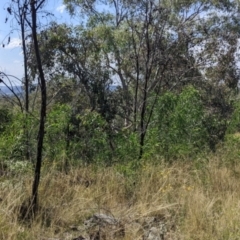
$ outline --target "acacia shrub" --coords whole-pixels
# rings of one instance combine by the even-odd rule
[[[160,155],[169,160],[172,159],[195,155],[198,151],[204,150],[207,146],[207,132],[203,123],[205,117],[203,104],[201,99],[200,92],[192,86],[188,86],[179,94],[172,92],[167,92],[159,97],[152,123],[151,123],[147,139],[147,152]]]

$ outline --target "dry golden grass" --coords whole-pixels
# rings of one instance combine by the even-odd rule
[[[146,217],[156,216],[166,223],[167,232],[165,239],[203,240],[210,239],[215,240],[240,239],[240,164],[233,167],[228,167],[218,164],[218,159],[213,159],[200,167],[189,163],[177,163],[170,166],[160,165],[154,166],[149,163],[144,164],[141,169],[127,177],[120,173],[117,167],[95,169],[91,167],[86,168],[72,169],[68,175],[55,170],[44,171],[39,191],[41,210],[31,226],[19,221],[17,212],[23,201],[30,195],[32,178],[31,174],[23,174],[22,176],[4,177],[0,178],[0,239],[30,239],[71,239],[80,233],[71,231],[71,226],[79,226],[94,213],[105,213],[121,220],[125,228],[125,235],[122,239],[129,240],[142,239],[143,230],[141,225]]]

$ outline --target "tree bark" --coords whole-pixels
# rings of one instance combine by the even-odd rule
[[[32,27],[32,36],[34,44],[34,47],[37,64],[39,74],[39,78],[41,89],[41,103],[40,118],[38,135],[37,150],[37,159],[35,169],[34,180],[32,188],[32,202],[31,200],[33,214],[35,214],[38,208],[38,189],[40,180],[42,157],[43,144],[45,132],[45,128],[46,108],[46,83],[43,71],[42,64],[39,47],[37,36],[37,10],[36,1],[32,0],[31,0],[30,6],[31,4]]]

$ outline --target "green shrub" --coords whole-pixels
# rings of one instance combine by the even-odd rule
[[[164,156],[166,159],[177,158],[196,154],[196,152],[204,149],[207,143],[206,130],[203,124],[204,114],[203,106],[199,92],[191,86],[186,88],[178,95],[171,92],[167,92],[159,98],[156,111],[153,122],[148,134],[148,141],[149,149],[147,152],[151,151],[155,154],[157,153]]]

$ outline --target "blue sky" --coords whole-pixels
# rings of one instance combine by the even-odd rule
[[[13,25],[10,20],[5,24],[5,19],[7,14],[6,8],[8,7],[8,2],[11,2],[11,0],[1,0],[0,3],[0,61],[0,71],[13,75],[21,79],[23,76],[23,59],[21,47],[21,42],[19,37],[21,33],[15,29],[11,35],[11,41],[9,45],[5,46],[5,48],[2,47],[2,44],[5,38],[5,43],[7,42],[8,36],[12,29],[11,25]],[[78,23],[76,19],[72,19],[69,15],[65,9],[64,5],[62,4],[62,0],[47,0],[45,9],[55,15],[53,17],[47,20],[49,21],[53,20],[60,23],[62,22],[75,24]]]

